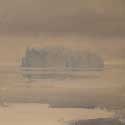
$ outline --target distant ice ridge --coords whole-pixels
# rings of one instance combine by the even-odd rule
[[[22,61],[21,65],[22,67],[31,68],[47,68],[52,69],[50,68],[59,69],[82,69],[89,68],[102,69],[104,66],[104,62],[102,58],[98,55],[94,53],[89,52],[85,52],[77,50],[78,51],[69,49],[58,47],[49,47],[47,48],[39,48],[41,49],[35,48],[27,48],[27,49],[23,58],[22,57]]]

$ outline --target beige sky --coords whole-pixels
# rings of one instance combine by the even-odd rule
[[[123,37],[125,32],[125,4],[124,0],[10,0],[1,0],[0,3],[0,33],[3,34],[23,34],[29,33],[36,34],[42,32],[47,32],[45,33],[52,32],[62,32],[60,33],[74,32],[83,34],[88,35],[97,35],[105,37],[106,36],[114,36]]]
[[[22,57],[25,53],[25,51],[27,48],[28,47],[34,47],[39,48],[51,46],[61,46],[74,49],[79,49],[85,51],[89,51],[97,53],[102,56],[105,61],[106,62],[113,61],[118,62],[125,61],[125,53],[124,55],[125,49],[125,44],[123,39],[115,38],[116,39],[110,38],[89,38],[91,37],[69,35],[67,36],[51,36],[43,35],[38,37],[24,36],[19,36],[15,37],[15,36],[4,37],[0,37],[0,64],[19,64]]]
[[[86,50],[97,52],[99,54],[103,57],[105,61],[111,61],[113,60],[122,62],[125,58],[125,15],[125,4],[124,0],[10,0],[0,0],[0,64],[13,63],[20,64],[20,59],[24,54],[27,47],[37,46],[38,47],[42,47],[50,45],[54,45]]]

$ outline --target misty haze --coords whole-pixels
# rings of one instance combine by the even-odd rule
[[[124,0],[10,0],[0,0],[0,125],[78,125],[125,125],[125,42],[125,4]]]

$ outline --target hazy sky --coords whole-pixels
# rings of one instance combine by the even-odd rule
[[[47,44],[54,45],[60,44],[74,48],[88,49],[92,51],[96,51],[106,59],[110,60],[115,59],[125,59],[125,37],[124,39],[125,33],[125,0],[0,0],[0,63],[9,62],[16,62],[24,54],[25,50],[28,46],[32,46],[36,45],[42,47]]]
[[[69,32],[73,32],[82,33],[87,35],[118,36],[124,36],[125,34],[125,1],[123,0],[10,0],[0,0],[0,30],[1,34],[4,33],[9,33],[9,34],[13,33],[17,33],[21,34],[32,32],[32,33],[49,32],[62,32],[64,33]]]

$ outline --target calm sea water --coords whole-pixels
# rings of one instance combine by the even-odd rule
[[[0,66],[0,95],[1,99],[0,114],[0,124],[5,125],[11,125],[9,124],[18,125],[37,125],[42,125],[40,124],[49,125],[61,125],[64,121],[73,120],[85,119],[102,118],[109,118],[114,116],[114,110],[108,110],[97,108],[91,109],[87,109],[78,107],[76,108],[72,107],[64,108],[51,108],[48,104],[48,99],[55,95],[59,98],[62,97],[67,99],[67,95],[70,95],[68,99],[72,101],[72,98],[82,97],[84,94],[88,94],[88,98],[92,95],[99,95],[101,94],[103,98],[107,97],[107,92],[111,96],[115,97],[119,96],[124,97],[125,95],[124,90],[125,84],[125,77],[124,79],[125,70],[124,66],[107,66],[104,70],[99,72],[97,71],[83,71],[79,72],[80,77],[70,77],[72,76],[60,78],[56,77],[47,78],[39,79],[41,78],[31,79],[27,78],[22,75],[22,71],[19,66]],[[124,101],[121,101],[122,103],[115,105],[118,107],[125,106]],[[72,72],[71,74],[75,75]],[[37,73],[40,71],[36,71]],[[108,104],[108,100],[107,102],[106,104]]]

